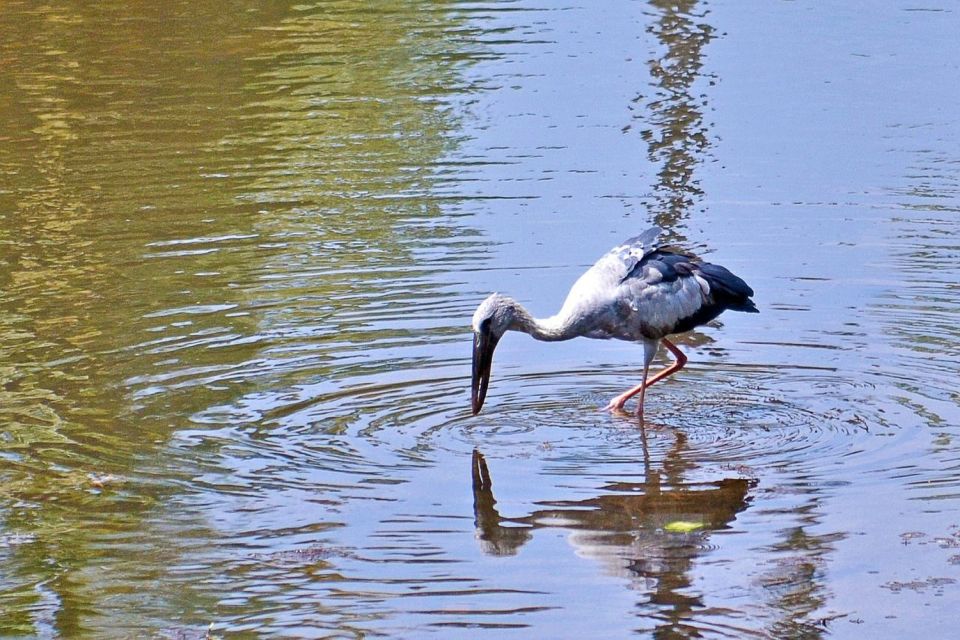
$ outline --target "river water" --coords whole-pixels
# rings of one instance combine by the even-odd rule
[[[360,637],[513,638],[649,637],[888,638],[952,636],[960,599],[960,324],[960,51],[957,7],[945,2],[560,2],[545,1],[119,2],[4,3],[0,26],[0,636],[53,638]],[[675,242],[733,270],[754,286],[760,315],[732,314],[678,340],[691,363],[647,395],[647,424],[598,409],[639,378],[640,346],[586,339],[548,345],[511,333],[498,349],[490,393],[480,416],[469,414],[470,316],[489,291],[509,292],[541,316],[554,313],[574,279],[608,248],[656,222]]]

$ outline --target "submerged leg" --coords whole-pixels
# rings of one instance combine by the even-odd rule
[[[643,409],[644,390],[650,386],[681,369],[686,363],[688,359],[674,344],[664,337],[661,341],[674,356],[677,360],[648,380],[647,375],[649,363],[656,351],[656,344],[655,342],[651,352],[649,346],[647,349],[649,356],[644,365],[643,382],[611,400],[604,410],[622,410],[625,403],[637,393],[641,394],[638,410],[638,416],[642,417]]]
[[[637,410],[637,416],[642,426],[643,423],[643,415],[645,392],[646,389],[656,378],[648,382],[647,379],[649,365],[644,367],[642,379],[640,386],[639,398]]]

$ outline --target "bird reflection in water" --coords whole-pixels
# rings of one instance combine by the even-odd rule
[[[690,592],[691,580],[690,571],[695,560],[709,550],[708,540],[712,532],[726,528],[749,503],[749,491],[756,481],[742,478],[726,478],[710,482],[684,482],[683,477],[695,466],[681,455],[686,448],[686,437],[681,431],[669,430],[676,439],[671,450],[664,456],[662,471],[652,469],[644,435],[644,478],[642,482],[614,482],[603,487],[601,494],[588,499],[539,503],[544,507],[520,517],[505,517],[497,511],[490,470],[483,454],[474,449],[471,462],[476,533],[483,553],[499,556],[512,556],[541,528],[562,528],[572,531],[569,540],[580,555],[600,560],[613,574],[629,578],[639,592],[646,593],[647,599],[641,603],[661,629],[676,629],[690,623],[690,613],[705,607],[701,597]],[[676,531],[673,525],[684,523],[683,531]]]

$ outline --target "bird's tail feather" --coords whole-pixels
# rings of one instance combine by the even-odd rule
[[[735,311],[750,313],[759,313],[759,310],[751,299],[748,299],[743,302],[738,304],[732,304],[727,306],[727,309]]]
[[[709,284],[714,298],[726,308],[732,310],[750,313],[755,313],[759,312],[754,302],[750,299],[755,293],[746,282],[722,266],[709,263],[701,263],[699,267],[699,271]]]

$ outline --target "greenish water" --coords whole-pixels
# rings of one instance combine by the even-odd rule
[[[239,2],[229,3],[5,3],[0,22],[0,636],[54,638],[359,637],[948,637],[960,595],[960,413],[957,390],[960,295],[960,138],[957,13],[947,5],[849,3],[541,2]],[[638,381],[639,346],[583,340],[547,345],[513,334],[499,347],[490,395],[479,417],[469,412],[470,315],[487,292],[509,292],[543,316],[556,310],[572,280],[609,247],[653,223],[666,227],[674,239],[741,274],[754,288],[761,315],[730,314],[681,340],[691,364],[647,395],[647,425],[598,411],[609,398]]]

